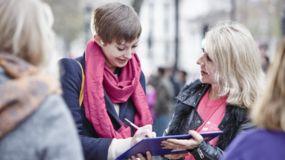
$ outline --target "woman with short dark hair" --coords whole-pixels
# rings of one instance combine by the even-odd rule
[[[147,102],[145,92],[145,81],[144,76],[141,70],[140,62],[135,50],[138,44],[138,39],[141,33],[141,25],[138,17],[133,8],[120,3],[108,3],[97,8],[94,13],[92,19],[92,24],[93,38],[87,44],[84,55],[76,59],[63,59],[60,61],[62,73],[61,77],[61,81],[63,89],[63,96],[69,107],[75,120],[85,154],[85,158],[89,160],[106,159],[114,159],[144,137],[146,135],[153,137],[152,126],[152,117]],[[126,118],[141,128],[136,131],[126,123],[125,118]],[[149,160],[151,155],[147,154]],[[143,159],[142,155],[137,156]]]

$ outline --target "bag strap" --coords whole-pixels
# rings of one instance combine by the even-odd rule
[[[76,60],[75,61],[79,64],[81,71],[81,76],[82,74],[81,78],[82,76],[81,86],[79,98],[79,106],[82,106],[83,102],[83,93],[84,87],[85,77],[83,68],[81,64],[81,63]]]

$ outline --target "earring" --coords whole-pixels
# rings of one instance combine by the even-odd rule
[[[104,43],[102,40],[101,41],[100,39],[100,43],[103,47]]]

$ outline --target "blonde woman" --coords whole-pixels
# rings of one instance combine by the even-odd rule
[[[248,108],[252,106],[253,102],[256,98],[261,87],[262,79],[263,75],[257,46],[250,32],[243,26],[237,23],[225,23],[212,28],[206,35],[201,55],[197,62],[201,70],[200,75],[200,79],[192,83],[184,88],[177,97],[176,109],[172,120],[166,132],[167,135],[182,134],[191,133],[194,139],[184,140],[169,139],[161,144],[168,149],[187,149],[190,153],[183,155],[168,155],[167,158],[174,159],[182,158],[189,159],[208,159],[215,160],[220,158],[223,153],[223,151],[240,131],[251,128],[247,115]],[[199,132],[223,131],[223,134],[217,138],[205,143]]]
[[[277,53],[269,71],[269,80],[264,93],[263,97],[260,98],[254,106],[252,110],[251,117],[254,124],[256,124],[258,128],[245,132],[237,137],[233,142],[228,148],[225,153],[224,160],[250,160],[254,159],[263,160],[277,160],[284,159],[285,155],[284,149],[285,143],[285,76],[285,38],[280,43]]]
[[[75,126],[65,104],[58,92],[57,82],[42,72],[46,67],[42,64],[46,57],[51,54],[53,49],[52,42],[53,32],[51,27],[53,20],[52,14],[50,9],[46,4],[39,0],[0,0],[0,98],[0,160],[17,160],[22,159],[31,160],[46,159],[53,160],[57,159],[66,160],[82,160],[83,158],[79,139],[76,132]]]

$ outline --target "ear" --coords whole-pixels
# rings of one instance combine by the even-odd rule
[[[94,38],[94,39],[97,43],[98,44],[102,47],[104,46],[104,42],[103,41],[99,35],[95,35]]]

